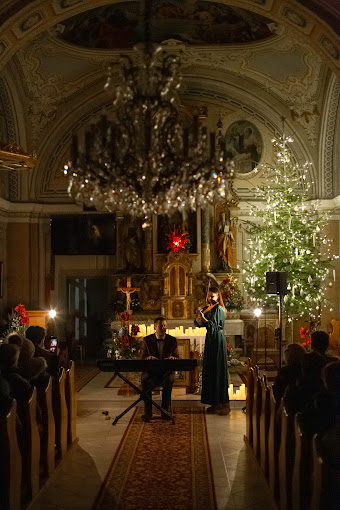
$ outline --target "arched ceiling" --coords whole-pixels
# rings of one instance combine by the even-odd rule
[[[154,38],[169,50],[180,54],[184,79],[182,94],[183,104],[192,110],[203,104],[207,106],[211,125],[215,125],[220,115],[226,126],[248,120],[263,136],[262,153],[270,156],[268,140],[282,129],[281,116],[287,117],[286,123],[298,142],[297,154],[318,164],[321,127],[325,98],[332,97],[329,85],[333,76],[340,75],[340,38],[335,21],[340,14],[331,1],[283,0],[233,0],[227,1],[157,0],[152,25]],[[9,141],[18,143],[29,151],[37,151],[39,163],[30,178],[30,193],[27,198],[33,200],[66,200],[66,182],[58,172],[68,150],[72,131],[80,129],[96,117],[112,100],[103,90],[108,62],[117,61],[121,52],[133,52],[131,46],[138,40],[141,30],[136,1],[91,0],[91,10],[87,0],[2,0],[0,11],[0,139],[5,133]]]

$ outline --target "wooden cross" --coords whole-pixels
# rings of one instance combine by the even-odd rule
[[[117,290],[123,292],[125,295],[126,293],[126,312],[130,314],[131,295],[132,293],[140,291],[140,288],[132,288],[131,285],[131,277],[127,277],[127,283],[126,287],[121,287],[117,288]]]

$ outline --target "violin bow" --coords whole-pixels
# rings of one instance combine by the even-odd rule
[[[208,296],[210,288],[210,287],[211,282],[209,278],[208,283],[206,297],[206,303],[208,303]]]

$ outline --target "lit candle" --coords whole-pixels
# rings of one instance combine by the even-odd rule
[[[245,384],[241,384],[240,388],[241,396],[244,400],[246,397],[245,388]]]
[[[288,224],[289,231],[291,228],[291,221],[292,221],[291,217],[289,217]]]
[[[333,279],[335,283],[336,277],[335,278],[336,274],[335,269],[334,268],[333,271]]]
[[[317,246],[316,245],[316,233],[313,233],[313,247]]]
[[[229,386],[230,392],[231,390],[232,400],[234,399],[234,395],[233,384],[230,384]]]
[[[295,249],[295,253],[296,259],[298,257],[299,251],[298,253],[298,248]]]

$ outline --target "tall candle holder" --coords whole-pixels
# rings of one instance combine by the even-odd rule
[[[194,394],[199,395],[201,394],[202,390],[202,374],[203,356],[203,352],[200,352],[199,354],[198,367],[199,374],[198,376],[198,380]]]

